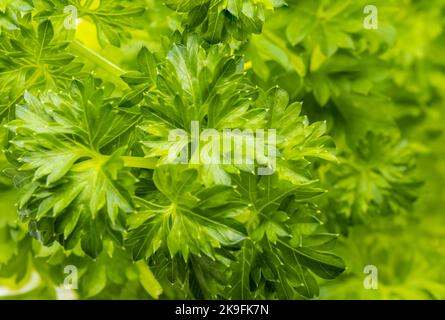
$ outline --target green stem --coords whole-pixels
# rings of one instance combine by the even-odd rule
[[[131,157],[133,156],[123,156],[122,158],[124,162],[124,166],[127,167],[136,168],[151,169],[155,169],[157,164],[157,159],[155,158]]]
[[[121,68],[96,52],[86,46],[78,40],[73,40],[71,44],[71,49],[76,55],[81,56],[93,63],[108,73],[115,78],[113,82],[123,89],[127,89],[127,86],[120,76],[127,72]]]

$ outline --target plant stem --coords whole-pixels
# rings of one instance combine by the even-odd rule
[[[136,168],[151,169],[155,169],[157,163],[157,159],[155,158],[134,157],[130,156],[123,156],[122,159],[124,162],[124,166],[127,167]]]
[[[78,40],[73,40],[71,44],[71,48],[73,52],[79,56],[81,56],[93,63],[108,73],[115,78],[113,82],[123,89],[127,89],[127,85],[125,83],[121,78],[122,73],[123,74],[127,72],[121,68],[96,52],[86,46]]]

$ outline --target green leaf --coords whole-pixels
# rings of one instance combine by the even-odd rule
[[[273,1],[267,0],[255,1],[251,0],[247,1],[235,0],[230,0],[226,2],[221,2],[218,0],[203,0],[189,1],[167,0],[166,5],[184,15],[184,19],[190,29],[194,28],[199,30],[203,37],[213,43],[217,43],[227,39],[229,40],[234,39],[243,41],[247,39],[250,34],[255,33],[260,33],[265,20],[265,16],[266,12],[271,11],[276,7],[282,6],[284,1]]]
[[[54,30],[52,24],[50,20],[47,20],[39,24],[38,29],[38,39],[41,44],[41,47],[46,46],[50,43],[54,36]]]
[[[244,240],[245,236],[242,231],[242,226],[233,219],[239,212],[239,206],[233,198],[234,194],[225,187],[228,192],[222,197],[220,193],[205,188],[196,181],[197,174],[196,170],[176,170],[171,166],[163,166],[156,169],[154,175],[154,182],[160,193],[153,194],[158,200],[157,205],[149,201],[141,201],[144,206],[142,212],[137,219],[145,219],[143,223],[138,222],[133,230],[129,233],[127,244],[132,250],[134,258],[149,257],[163,246],[167,246],[171,256],[175,256],[178,252],[182,254],[183,258],[187,261],[190,253],[200,256],[202,253],[212,258],[215,254],[215,249],[224,246],[234,246]],[[220,191],[222,187],[215,187]]]
[[[148,266],[147,266],[145,262],[141,261],[140,261],[136,263],[136,265],[140,274],[140,281],[143,287],[154,299],[158,299],[159,297],[162,293],[162,288],[158,281],[156,280]]]
[[[250,285],[251,279],[250,275],[255,252],[252,243],[249,241],[245,241],[238,254],[236,263],[231,265],[232,272],[231,281],[230,279],[231,287],[229,293],[230,298],[235,299],[239,299],[248,300],[253,298],[252,290]]]
[[[312,16],[308,15],[304,15],[299,19],[295,19],[290,23],[286,29],[286,35],[289,42],[294,46],[298,44],[305,39],[305,38],[311,31],[313,29],[316,22]]]
[[[81,242],[82,249],[87,255],[94,259],[100,254],[103,248],[103,243],[101,237],[97,228],[97,224],[94,220],[90,220],[85,228],[85,232]]]
[[[106,270],[107,266],[102,262],[98,262],[96,263],[92,263],[87,270],[84,276],[80,278],[79,288],[81,288],[85,293],[85,297],[93,297],[99,294],[106,287],[107,281]]]
[[[114,225],[122,226],[123,214],[133,211],[131,195],[135,179],[128,170],[124,168],[121,157],[125,149],[118,149],[120,143],[125,143],[125,140],[116,141],[136,122],[137,117],[115,111],[109,102],[103,101],[103,91],[94,89],[93,79],[86,83],[74,82],[71,88],[71,95],[49,93],[38,98],[29,93],[25,94],[25,105],[17,107],[16,112],[17,119],[9,123],[9,127],[15,134],[11,151],[20,155],[21,171],[29,173],[29,179],[33,187],[23,196],[19,209],[25,213],[26,218],[32,217],[38,220],[53,217],[63,219],[65,213],[74,212],[81,215],[86,221],[87,225],[91,225],[96,217],[105,211],[109,220]],[[98,234],[83,234],[82,247],[90,256],[97,256],[101,249],[101,233],[97,230]],[[68,240],[68,233],[64,233],[64,240]],[[100,117],[104,122],[98,125]],[[70,230],[76,229],[71,225]]]

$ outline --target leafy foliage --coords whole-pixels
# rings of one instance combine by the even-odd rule
[[[376,135],[369,132],[365,139],[360,141],[352,153],[339,160],[340,164],[325,177],[327,183],[332,184],[332,198],[329,202],[332,214],[340,216],[340,220],[348,221],[353,225],[378,215],[394,215],[400,213],[410,212],[413,208],[413,204],[417,196],[417,189],[422,183],[411,174],[415,168],[412,148],[404,141],[398,142],[382,135]]]
[[[76,298],[125,299],[267,299],[444,297],[440,243],[441,219],[436,210],[442,206],[443,152],[444,58],[443,0],[411,1],[374,1],[379,11],[379,29],[367,31],[363,26],[365,1],[315,0],[254,0],[144,1],[17,0],[0,2],[0,117],[1,121],[0,192],[0,284],[13,290],[34,282],[34,289],[11,298],[60,298],[60,287],[65,280],[64,265],[77,267],[80,287],[72,292]],[[248,149],[218,153],[212,148],[249,138],[249,131],[267,148],[277,147],[274,160]],[[382,295],[362,291],[362,267],[374,263],[382,272]],[[196,130],[213,134],[192,140]],[[77,30],[66,27],[66,20],[78,22]],[[419,240],[411,255],[414,234]],[[230,130],[228,137],[218,133]],[[438,266],[428,271],[427,264]]]
[[[13,29],[1,34],[0,48],[2,55],[0,59],[1,83],[0,91],[2,95],[0,102],[0,117],[5,117],[15,104],[20,102],[23,95],[26,90],[30,91],[39,88],[47,90],[62,88],[66,87],[66,83],[74,74],[78,74],[83,66],[78,63],[73,63],[74,56],[65,50],[70,43],[55,36],[53,25],[48,19],[40,24],[30,23],[31,15],[27,14],[23,18],[17,17],[17,24]]]
[[[187,1],[169,0],[165,2],[167,6],[185,15],[184,22],[186,28],[191,30],[198,29],[205,39],[213,43],[222,41],[227,39],[244,40],[252,33],[260,33],[265,20],[266,12],[285,4],[283,0],[250,0],[246,1],[234,0],[225,1],[217,0],[205,0]]]
[[[145,1],[140,0],[134,1],[119,1],[119,2],[108,0],[92,0],[88,1],[76,0],[72,1],[64,0],[53,0],[49,1],[39,1],[36,6],[39,10],[37,17],[39,19],[50,19],[61,24],[68,22],[75,24],[77,22],[72,19],[85,19],[90,21],[95,25],[96,29],[97,39],[100,45],[104,46],[109,43],[117,47],[121,46],[122,41],[131,38],[130,29],[142,28],[144,21],[143,17],[146,9]],[[69,16],[74,14],[74,9],[76,9],[74,17]]]
[[[11,152],[18,154],[18,161],[22,164],[19,169],[22,173],[16,176],[25,190],[18,207],[20,216],[24,219],[31,219],[30,226],[33,236],[47,244],[51,244],[60,234],[68,247],[74,247],[79,238],[79,233],[83,232],[82,246],[89,255],[95,257],[102,248],[100,229],[95,218],[104,206],[108,218],[116,229],[124,227],[119,218],[120,212],[128,212],[132,210],[130,191],[135,178],[127,171],[122,170],[123,163],[119,156],[122,151],[116,143],[116,139],[121,137],[137,121],[137,117],[112,112],[111,102],[103,101],[104,89],[96,90],[94,79],[90,78],[84,85],[76,81],[72,83],[71,96],[56,95],[50,91],[39,99],[25,92],[25,105],[16,107],[16,119],[7,125],[18,135],[10,142],[15,146]],[[100,152],[108,149],[110,154],[108,157]],[[102,126],[97,124],[100,118],[105,121]]]

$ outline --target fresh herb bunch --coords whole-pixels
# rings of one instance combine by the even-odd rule
[[[0,3],[0,119],[3,125],[0,135],[5,156],[0,161],[4,176],[0,178],[0,201],[6,208],[0,216],[0,278],[14,279],[11,287],[23,285],[37,272],[41,282],[27,297],[44,296],[54,298],[65,277],[63,266],[75,266],[79,275],[77,298],[232,299],[292,299],[319,297],[319,281],[336,279],[346,268],[334,249],[339,231],[346,235],[355,224],[371,225],[378,216],[393,218],[412,211],[422,183],[416,174],[416,154],[424,152],[413,132],[428,135],[418,123],[437,114],[428,105],[441,105],[440,75],[430,76],[421,89],[407,84],[411,76],[424,80],[429,69],[439,70],[445,63],[436,59],[425,59],[416,50],[407,50],[403,26],[410,21],[384,19],[393,14],[397,2],[380,3],[382,24],[378,31],[362,29],[364,1],[230,1],[211,0],[189,1],[109,1],[19,0]],[[266,130],[264,145],[273,131],[276,136],[276,161],[272,163],[247,149],[238,154],[249,161],[240,164],[231,152],[228,156],[233,162],[206,162],[193,146],[194,122],[200,130]],[[433,52],[443,36],[440,21],[426,39],[419,37],[419,48]],[[429,6],[407,1],[407,12],[420,12],[423,19],[439,20]],[[218,146],[227,144],[227,136],[210,139],[199,136],[199,148],[209,150],[215,140]],[[171,158],[187,150],[179,164]],[[265,175],[257,175],[261,167],[274,170]],[[172,141],[171,132],[186,134]],[[445,9],[445,1],[435,0],[435,5]]]

